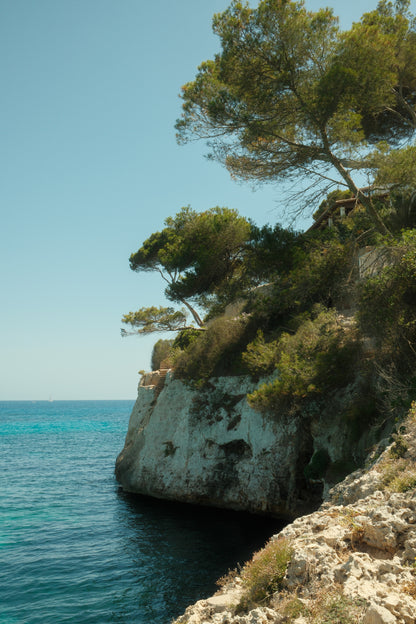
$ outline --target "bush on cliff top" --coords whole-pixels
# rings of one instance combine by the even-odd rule
[[[152,351],[151,360],[151,370],[154,371],[160,369],[162,363],[170,366],[171,354],[172,346],[174,341],[170,340],[160,339],[155,344]]]
[[[275,282],[261,288],[256,288],[246,293],[247,297],[245,310],[236,318],[219,317],[208,324],[205,332],[184,331],[174,343],[175,354],[174,359],[175,373],[179,378],[197,381],[220,374],[239,374],[249,372],[255,377],[273,372],[279,363],[280,370],[285,348],[291,345],[288,332],[296,332],[301,325],[317,315],[316,306],[332,305],[344,299],[348,289],[346,285],[351,269],[351,249],[340,242],[337,232],[324,232],[308,237],[292,238],[293,251],[287,272],[276,275],[274,266],[270,266],[270,272],[275,275]],[[325,359],[322,351],[331,344],[328,338],[326,346],[322,345],[321,360]],[[294,379],[298,382],[302,376],[297,375]],[[304,387],[297,392],[304,395]],[[303,330],[306,338],[309,331]],[[190,341],[184,340],[190,334]],[[328,325],[325,331],[331,331]],[[329,360],[334,359],[330,353]]]
[[[401,373],[407,376],[414,374],[416,359],[416,230],[404,231],[398,239],[386,243],[383,248],[383,255],[386,264],[378,274],[362,281],[359,286],[358,313],[358,318],[362,332],[374,338],[377,350],[382,362],[393,363]]]
[[[184,349],[177,348],[173,353],[173,359],[176,376],[181,379],[202,382],[212,376],[236,372],[241,372],[241,354],[247,342],[246,334],[249,330],[249,319],[246,315],[235,319],[219,318],[211,322],[205,331],[192,339]]]
[[[278,378],[261,386],[257,391],[247,396],[251,406],[262,411],[272,410],[284,402],[302,399],[319,394],[333,387],[343,387],[350,381],[354,370],[353,364],[356,360],[359,352],[359,345],[354,330],[345,331],[338,320],[336,312],[320,309],[316,317],[308,319],[302,323],[295,334],[283,333],[280,338],[271,345],[265,345],[258,341],[256,345],[252,344],[245,356],[247,362],[256,365],[262,356],[270,358],[270,352],[274,349],[273,357],[278,374]]]
[[[261,288],[249,292],[246,310],[253,316],[253,322],[267,334],[289,330],[296,330],[302,314],[310,313],[313,307],[318,304],[328,307],[337,306],[348,306],[351,298],[352,286],[351,277],[353,273],[354,261],[353,245],[341,241],[338,231],[334,229],[306,234],[298,239],[293,263],[286,273],[281,273],[269,286],[266,295]]]

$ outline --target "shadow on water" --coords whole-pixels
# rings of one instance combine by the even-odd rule
[[[275,519],[238,512],[201,507],[157,500],[142,496],[129,494],[120,489],[118,493],[120,521],[124,526],[125,540],[131,562],[131,579],[138,592],[138,599],[144,611],[156,622],[169,622],[183,612],[188,605],[217,591],[216,580],[233,568],[249,559],[253,552],[261,548],[272,535],[282,529],[286,523]]]

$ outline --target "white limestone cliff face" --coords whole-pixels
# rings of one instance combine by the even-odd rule
[[[343,416],[345,407],[354,395],[354,384],[330,395],[326,402],[309,406],[309,412],[303,414],[283,413],[263,415],[250,407],[246,396],[266,380],[256,383],[246,376],[213,378],[202,388],[195,389],[174,378],[170,371],[163,370],[143,375],[139,385],[137,400],[132,412],[124,447],[116,461],[116,477],[125,490],[164,499],[291,517],[317,508],[330,485],[323,477],[313,482],[305,480],[304,469],[316,451],[325,450],[332,467],[351,460],[359,464],[373,442],[366,433],[359,439],[351,440],[348,422]],[[343,476],[335,475],[332,479],[332,484]]]
[[[295,471],[299,449],[302,445],[297,421],[276,422],[271,419],[266,419],[249,407],[245,396],[257,386],[246,377],[226,377],[212,380],[208,387],[195,391],[168,373],[162,390],[158,384],[158,372],[143,376],[138,391],[138,397],[131,416],[124,448],[116,461],[116,476],[124,490],[166,499],[243,510],[281,514],[286,512],[289,506],[296,507],[299,501],[293,499],[297,496]]]

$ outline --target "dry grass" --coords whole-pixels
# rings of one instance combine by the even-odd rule
[[[380,479],[380,485],[382,488],[392,492],[398,492],[403,493],[412,490],[416,488],[416,462],[411,458],[406,455],[403,457],[398,458],[389,454],[381,461],[377,468],[381,474]]]
[[[416,579],[415,579],[410,582],[406,584],[402,587],[403,592],[409,595],[413,598],[416,599]]]
[[[306,618],[309,624],[359,624],[362,620],[365,611],[366,605],[365,601],[358,599],[354,600],[345,596],[342,592],[342,586],[330,588],[324,587],[317,590],[315,598],[308,606],[308,613]]]
[[[416,489],[416,404],[414,401],[406,418],[399,429],[403,431],[403,435],[397,435],[393,444],[389,450],[378,464],[377,469],[380,474],[380,486],[389,491],[402,493]]]
[[[216,585],[220,587],[221,588],[223,588],[232,584],[235,582],[238,576],[238,568],[230,570],[216,581]]]
[[[270,603],[270,607],[277,613],[284,618],[283,621],[285,624],[293,621],[300,616],[307,616],[309,612],[308,605],[307,607],[308,600],[300,598],[296,592],[281,591],[277,595],[276,593]]]
[[[302,596],[295,592],[281,592],[274,597],[270,605],[283,619],[284,624],[291,624],[302,615],[305,623],[312,624],[360,624],[367,606],[366,601],[361,599],[354,599],[344,596],[342,585],[336,585],[329,587],[317,583],[310,587],[306,596]]]
[[[266,603],[281,587],[284,576],[293,551],[290,542],[283,538],[270,540],[266,546],[261,550],[254,554],[253,558],[245,564],[241,571],[241,577],[243,593],[236,611],[246,611],[257,605]]]

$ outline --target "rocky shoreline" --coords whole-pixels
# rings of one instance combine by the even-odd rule
[[[367,432],[353,446],[348,434],[348,425],[342,417],[343,409],[354,394],[354,385],[330,396],[317,415],[311,417],[310,435],[302,426],[302,421],[280,415],[275,419],[265,418],[247,405],[246,395],[256,384],[244,377],[217,378],[203,389],[191,389],[168,373],[155,372],[142,377],[136,403],[131,416],[124,448],[117,459],[116,476],[125,490],[161,498],[275,515],[292,520],[269,544],[282,540],[291,551],[277,587],[266,588],[262,600],[247,600],[247,581],[244,575],[251,562],[227,579],[217,594],[190,606],[175,624],[416,624],[416,407],[414,403],[395,435],[387,427],[384,439],[375,444]],[[312,509],[307,509],[307,499],[302,499],[298,483],[305,465],[312,465],[323,448],[331,466],[355,453],[365,449],[374,448],[365,468],[356,471],[334,486],[328,481],[329,469],[314,481],[321,498]]]
[[[189,607],[174,624],[316,624],[320,623],[365,624],[414,624],[416,620],[416,493],[413,485],[403,492],[392,491],[391,471],[397,471],[396,478],[411,484],[415,478],[415,420],[413,415],[407,422],[407,432],[391,443],[369,469],[355,472],[329,492],[327,499],[316,512],[297,518],[271,540],[285,539],[291,545],[291,555],[281,586],[262,603],[241,610],[241,599],[245,590],[241,572],[229,580],[215,596]]]

